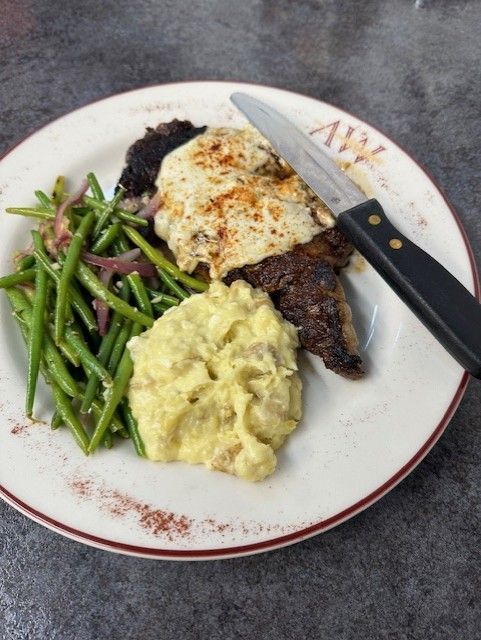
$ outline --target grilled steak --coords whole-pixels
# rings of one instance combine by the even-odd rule
[[[361,359],[357,352],[357,338],[351,322],[352,318],[350,309],[346,301],[343,289],[331,265],[328,261],[319,255],[313,255],[316,247],[328,244],[318,237],[313,242],[298,247],[292,251],[278,256],[272,256],[255,265],[249,265],[231,272],[225,280],[229,283],[236,279],[244,279],[255,287],[259,287],[271,295],[274,303],[284,317],[298,327],[301,345],[309,351],[321,357],[328,368],[346,377],[359,378],[363,373]],[[334,262],[337,258],[328,253],[327,257]]]
[[[352,247],[342,232],[334,227],[323,231],[306,244],[298,245],[291,251],[278,256],[271,256],[254,265],[248,265],[230,272],[225,279],[228,284],[237,279],[242,279],[270,294],[275,305],[286,319],[298,327],[301,345],[324,360],[326,367],[346,377],[357,378],[363,375],[362,362],[357,351],[357,338],[352,323],[352,316],[342,287],[335,273],[346,265],[352,252]],[[156,191],[155,183],[163,158],[171,151],[203,132],[206,127],[196,128],[189,122],[175,120],[148,130],[144,137],[133,144],[127,152],[127,164],[119,181],[127,190],[126,196],[131,199],[146,194],[151,195]],[[196,274],[207,281],[209,277],[208,265],[199,265]]]
[[[325,230],[314,238],[309,242],[301,245],[297,245],[294,249],[295,252],[304,254],[314,258],[321,258],[327,262],[337,271],[346,266],[352,253],[353,248],[342,231],[336,227],[332,227]]]
[[[134,198],[145,194],[152,195],[156,190],[155,183],[162,160],[169,152],[187,142],[205,131],[206,127],[195,128],[190,121],[180,121],[175,119],[171,122],[159,124],[155,129],[148,127],[145,136],[133,143],[126,153],[126,165],[122,172],[119,182],[126,190],[126,198]]]

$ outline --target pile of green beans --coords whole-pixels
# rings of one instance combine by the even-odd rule
[[[68,428],[84,454],[93,453],[101,442],[109,450],[118,438],[131,440],[138,456],[145,456],[144,446],[128,401],[127,392],[133,365],[127,345],[129,340],[151,326],[158,317],[194,293],[206,290],[207,284],[183,272],[146,239],[150,222],[122,208],[123,189],[119,188],[111,200],[107,199],[95,175],[91,172],[87,176],[90,192],[64,211],[71,237],[67,243],[55,243],[54,224],[57,209],[68,196],[65,177],[58,176],[50,197],[41,190],[35,191],[38,206],[7,208],[8,213],[35,218],[41,223],[39,228],[32,230],[32,251],[19,254],[14,260],[15,271],[0,278],[0,288],[4,289],[27,347],[28,359],[25,410],[28,417],[32,417],[39,372],[51,387],[55,408],[51,423],[51,429]],[[134,248],[140,249],[143,260],[156,265],[158,279],[143,278],[136,271],[122,276],[115,273],[108,286],[103,283],[98,268],[87,264],[83,258],[84,252],[107,258],[116,257]],[[108,306],[110,315],[106,334],[101,337],[93,309],[98,301]]]

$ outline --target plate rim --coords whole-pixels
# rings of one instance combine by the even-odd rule
[[[74,528],[44,514],[20,499],[0,484],[0,497],[8,504],[34,521],[68,538],[97,548],[127,555],[155,559],[180,560],[198,560],[232,558],[264,552],[293,544],[314,536],[338,525],[363,511],[383,497],[407,476],[425,457],[444,432],[463,397],[470,377],[467,372],[463,372],[457,388],[442,418],[430,436],[409,461],[379,487],[357,502],[331,517],[294,532],[259,542],[217,549],[183,550],[164,549],[133,545],[96,536]],[[0,162],[31,137],[66,116],[101,102],[147,89],[213,83],[226,85],[235,84],[260,87],[286,93],[294,97],[301,97],[326,104],[351,117],[355,118],[383,136],[402,151],[426,176],[442,198],[457,225],[465,246],[471,270],[475,297],[481,301],[480,293],[481,287],[478,271],[472,248],[460,217],[433,176],[413,155],[381,129],[368,121],[334,104],[303,93],[265,84],[237,81],[203,80],[144,85],[133,89],[109,94],[66,112],[35,129],[9,147],[0,157]]]

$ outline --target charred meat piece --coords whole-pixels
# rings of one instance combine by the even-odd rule
[[[242,278],[255,287],[259,287],[271,295],[274,303],[284,317],[298,328],[301,345],[309,351],[321,357],[328,368],[348,378],[359,378],[363,375],[362,362],[357,351],[357,338],[352,323],[351,311],[346,301],[343,289],[330,264],[324,259],[310,255],[306,252],[295,250],[282,255],[269,257],[255,265],[249,265],[230,273],[225,280],[229,283],[236,279]]]
[[[190,121],[180,121],[176,119],[168,123],[159,124],[155,129],[148,127],[145,136],[133,143],[126,153],[126,165],[122,172],[119,182],[126,190],[126,198],[134,198],[145,194],[152,195],[156,190],[155,184],[162,160],[167,154],[205,131],[206,127],[196,128]]]
[[[316,258],[321,258],[327,262],[337,271],[347,265],[350,255],[352,254],[353,248],[342,231],[336,227],[327,228],[327,229],[315,237],[308,243],[296,246],[293,250],[297,253],[301,253]]]

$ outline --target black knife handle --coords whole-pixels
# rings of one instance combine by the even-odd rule
[[[431,256],[401,234],[390,221],[378,201],[373,199],[340,214],[337,220],[339,228],[344,231],[354,245],[456,360],[474,377],[481,378],[481,306],[474,296],[451,274]]]

